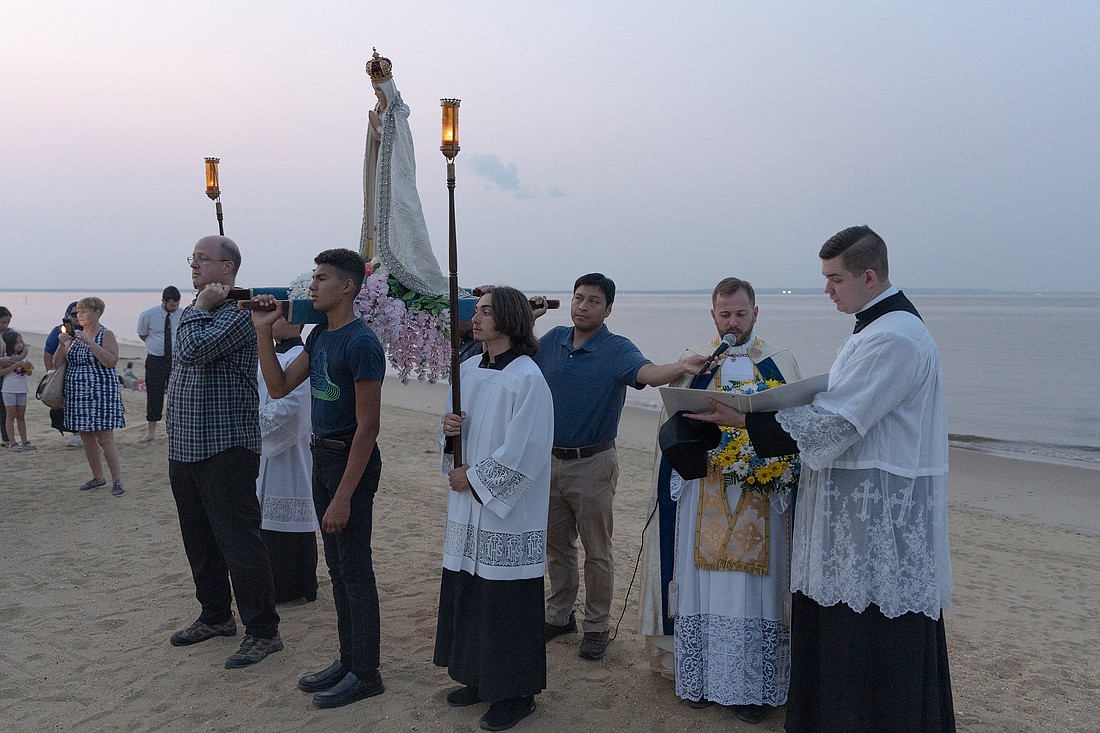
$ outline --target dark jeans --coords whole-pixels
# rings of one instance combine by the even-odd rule
[[[162,419],[166,387],[171,369],[171,357],[147,355],[145,366],[145,372],[147,399],[147,421],[156,422]]]
[[[198,462],[169,461],[169,477],[178,512],[182,536],[202,610],[199,620],[209,624],[223,623],[231,619],[231,604],[235,592],[239,614],[248,634],[262,638],[271,638],[278,633],[279,617],[275,609],[274,589],[269,556],[260,534],[261,512],[256,493],[259,459],[258,455],[242,447],[233,447]]]
[[[380,453],[376,446],[352,497],[349,520],[344,530],[334,534],[322,533],[325,557],[331,578],[334,603],[336,607],[341,663],[362,680],[372,680],[380,666],[380,623],[379,600],[372,560],[371,544],[373,503],[378,486],[382,465]],[[341,481],[347,461],[347,452],[313,446],[313,494],[318,520],[321,521]]]

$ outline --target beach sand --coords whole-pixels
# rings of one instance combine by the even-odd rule
[[[127,494],[117,499],[107,491],[77,492],[90,473],[82,452],[50,428],[46,408],[32,399],[27,420],[38,451],[0,455],[0,625],[0,731],[475,731],[484,706],[452,710],[442,698],[455,684],[431,663],[446,495],[435,441],[445,385],[400,385],[394,378],[385,384],[381,438],[384,469],[375,508],[374,557],[381,599],[384,695],[336,710],[318,711],[294,685],[299,675],[326,667],[336,656],[335,616],[325,571],[316,603],[279,606],[286,649],[248,670],[223,670],[224,659],[238,647],[241,638],[218,638],[192,647],[173,648],[167,638],[199,613],[167,479],[166,437],[142,445],[145,394],[124,391],[129,427],[117,432]],[[960,731],[1100,731],[1100,535],[1096,507],[1100,472],[952,449],[951,526],[955,586],[954,609],[945,616]],[[755,727],[738,721],[727,708],[692,709],[677,701],[670,682],[648,671],[636,627],[637,585],[625,604],[625,616],[606,658],[592,663],[577,657],[578,635],[563,636],[548,644],[548,689],[537,698],[538,710],[516,730],[537,731],[780,731],[782,709]],[[655,413],[628,408],[620,435],[621,474],[617,496],[615,617],[622,613],[648,509]],[[126,346],[123,357],[140,370],[144,354]],[[26,336],[41,367],[41,337]]]

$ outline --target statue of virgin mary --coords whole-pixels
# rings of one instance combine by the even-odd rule
[[[448,291],[448,279],[441,270],[431,246],[416,185],[414,147],[408,120],[410,109],[403,101],[392,77],[392,63],[375,50],[372,58],[366,65],[378,102],[369,115],[364,166],[364,213],[359,250],[366,260],[378,262],[405,287],[423,295],[445,295]]]

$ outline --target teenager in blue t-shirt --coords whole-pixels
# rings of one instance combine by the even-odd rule
[[[372,512],[382,464],[376,441],[379,430],[380,397],[385,368],[385,353],[375,333],[354,315],[353,304],[365,277],[365,261],[349,249],[331,249],[318,254],[309,290],[314,307],[327,315],[327,327],[317,327],[309,334],[304,351],[283,370],[276,356],[271,335],[272,324],[281,316],[280,310],[253,311],[262,374],[272,397],[283,397],[309,377],[311,398],[314,503],[323,534],[325,556],[329,569],[337,615],[340,656],[329,668],[299,678],[298,688],[314,693],[313,704],[325,708],[338,707],[384,692],[380,667],[380,623],[379,604],[371,551]],[[258,303],[274,303],[274,297],[264,294],[255,298]]]

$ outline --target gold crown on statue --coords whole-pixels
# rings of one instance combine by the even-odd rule
[[[392,62],[387,58],[380,56],[376,48],[373,48],[373,55],[366,65],[366,71],[374,84],[384,82],[392,78]]]

